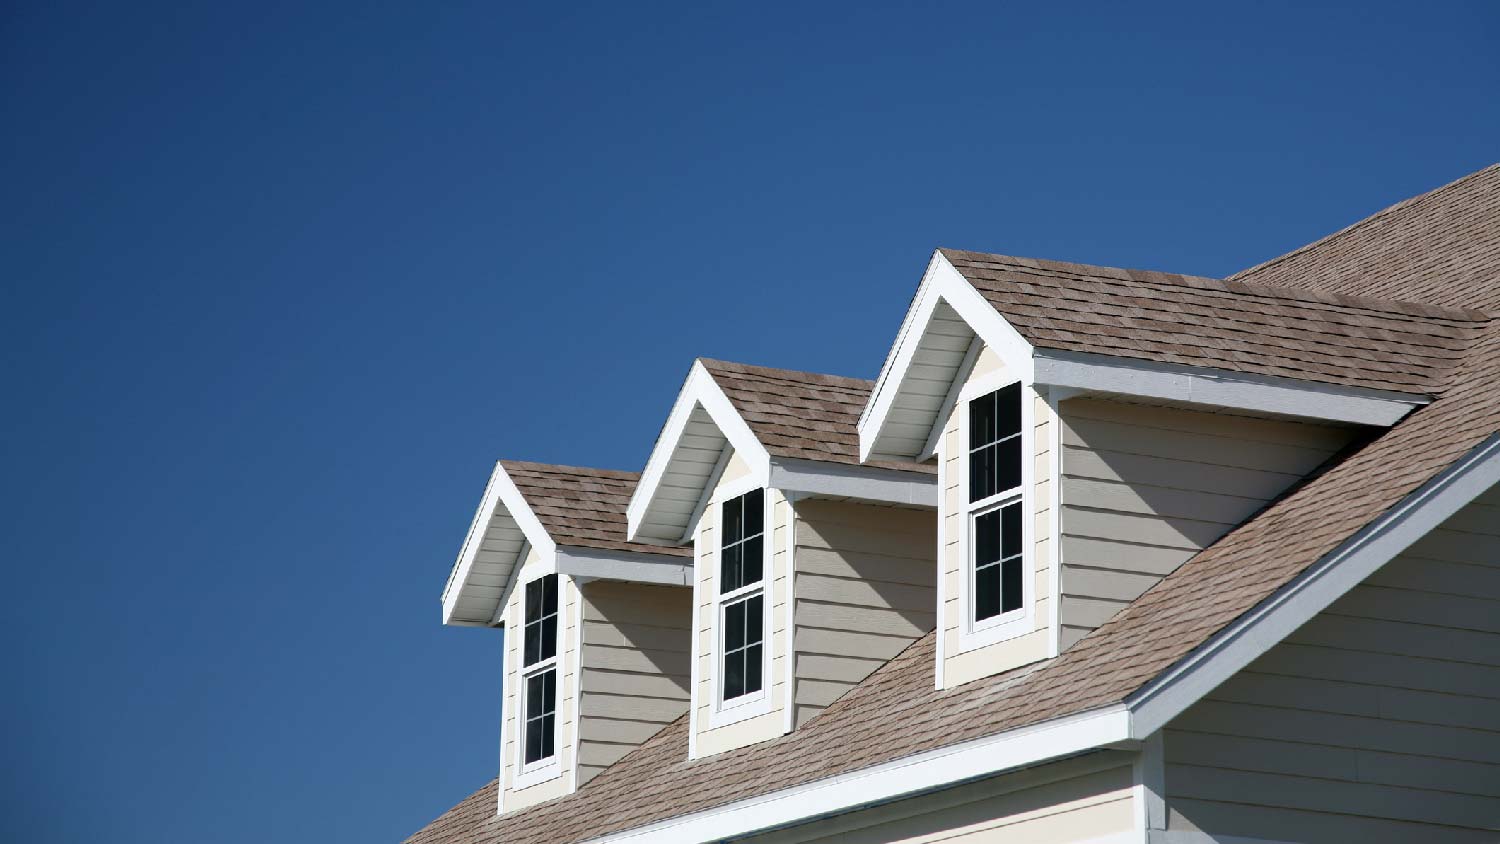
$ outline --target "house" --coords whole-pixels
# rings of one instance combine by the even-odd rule
[[[694,364],[641,475],[501,462],[444,593],[444,621],[507,630],[501,776],[411,837],[412,844],[515,842],[1231,842],[1492,842],[1500,839],[1500,320],[1500,164],[1398,205],[1279,258],[1220,280],[938,249],[875,382],[701,360]]]

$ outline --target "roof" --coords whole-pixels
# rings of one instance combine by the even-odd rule
[[[873,466],[935,475],[936,466],[906,461],[860,461],[857,424],[875,382],[863,379],[764,367],[700,358],[699,362],[705,367],[757,438],[773,457],[804,459],[860,466]]]
[[[944,249],[939,251],[1033,347],[1083,352],[1430,396],[1438,392],[1485,315],[1476,311],[1158,272],[1130,270]]]
[[[1233,281],[1295,286],[1331,292],[1408,299],[1438,306],[1483,308],[1491,311],[1500,310],[1500,166],[1495,164],[1422,195],[1408,199],[1313,243],[1229,277]]]
[[[410,839],[413,843],[564,842],[583,840],[858,770],[897,758],[1123,702],[1215,639],[1223,631],[1500,431],[1500,321],[1472,311],[1460,316],[1434,315],[1393,303],[1384,308],[1311,296],[1273,295],[1258,287],[1246,290],[1262,313],[1279,319],[1323,305],[1339,327],[1330,336],[1360,337],[1353,319],[1386,320],[1405,313],[1420,324],[1446,320],[1464,323],[1461,342],[1447,353],[1446,374],[1425,376],[1438,398],[1293,490],[1198,554],[1056,658],[945,690],[933,690],[934,635],[929,633],[801,727],[782,738],[694,761],[686,759],[687,717],[671,724],[571,796],[496,818],[492,783]],[[1197,290],[1216,295],[1232,288],[1148,273],[1109,280],[1045,261],[994,270],[1040,291],[1117,286],[1126,293],[1103,291],[1103,300],[1122,307],[1114,327],[1136,326],[1149,317],[1128,310],[1128,300],[1147,287],[1168,307]],[[1399,298],[1450,289],[1427,276],[1413,275],[1410,291],[1370,274],[1365,283]],[[1188,309],[1183,319],[1214,337],[1230,328],[1216,318]],[[1500,295],[1500,277],[1460,274],[1484,280],[1471,301],[1485,304]],[[1482,258],[1500,247],[1500,228],[1478,230],[1490,243],[1464,252]],[[1045,314],[1032,314],[1033,331],[1058,330]],[[1430,206],[1418,202],[1407,213],[1424,218],[1437,214]],[[1084,334],[1100,322],[1078,319],[1071,328]],[[1330,259],[1308,253],[1299,259],[1317,266]],[[1165,349],[1164,354],[1210,354],[1203,347],[1194,352]],[[1362,295],[1363,289],[1348,281],[1350,295]],[[1401,232],[1398,219],[1379,222]],[[1344,249],[1336,238],[1321,248]],[[1318,336],[1311,328],[1296,339]],[[1316,364],[1333,371],[1333,360]],[[1258,365],[1235,357],[1240,366]]]
[[[500,460],[501,464],[545,530],[557,545],[678,556],[692,556],[692,547],[630,541],[626,539],[626,507],[640,477],[640,473],[506,460]]]

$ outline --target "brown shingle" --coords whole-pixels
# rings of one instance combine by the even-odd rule
[[[626,540],[626,507],[640,477],[639,473],[506,460],[501,460],[501,464],[544,528],[558,545],[691,557],[692,548],[683,546],[667,546]]]

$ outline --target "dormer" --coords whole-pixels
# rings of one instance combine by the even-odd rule
[[[695,615],[689,755],[698,758],[777,737],[810,718],[930,628],[935,621],[936,469],[906,459],[860,464],[855,422],[869,395],[870,381],[702,360],[694,364],[659,437],[629,508],[629,534],[635,541],[693,546]]]
[[[943,689],[1057,655],[1197,552],[1313,472],[1364,430],[1392,425],[1435,393],[1442,370],[1422,366],[1421,345],[1430,333],[1420,317],[1392,305],[1190,277],[941,250],[935,252],[858,425],[861,457],[867,461],[934,460],[939,466],[941,567],[935,683]]]
[[[444,623],[504,629],[499,809],[507,812],[570,793],[688,709],[691,611],[691,548],[625,540],[625,508],[639,475],[632,473],[500,460],[494,470],[443,595]]]

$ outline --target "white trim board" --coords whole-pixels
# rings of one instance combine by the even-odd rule
[[[557,572],[576,578],[607,579],[641,583],[680,586],[690,586],[693,570],[692,558],[644,553],[607,550],[567,546],[557,548]]]
[[[1500,435],[1495,433],[1389,510],[1190,655],[1126,699],[1131,711],[1132,737],[1141,739],[1160,729],[1188,707],[1257,658],[1488,489],[1500,482]]]
[[[516,523],[530,545],[545,559],[550,558],[556,546],[531,509],[501,463],[497,460],[480,504],[450,575],[442,597],[442,616],[444,624],[459,626],[486,626],[481,622],[465,622],[453,618],[459,599],[463,594],[490,522],[498,509],[503,508]],[[501,591],[503,596],[516,576],[523,559],[519,557],[513,560],[507,583]],[[493,617],[496,611],[492,606],[486,616]]]
[[[933,474],[801,459],[773,458],[770,465],[770,487],[811,497],[824,496],[847,498],[881,503],[936,508],[938,504],[937,476]]]
[[[1388,427],[1432,399],[1428,396],[1343,386],[1303,380],[1256,375],[1211,368],[1170,364],[1108,355],[1037,349],[1034,355],[1036,384],[1080,391],[1177,402],[1329,422]]]
[[[902,797],[1128,741],[1129,717],[1124,707],[1116,705],[897,759],[888,763],[594,839],[594,844],[614,844],[618,842],[651,842],[655,844],[696,844],[762,832]]]

